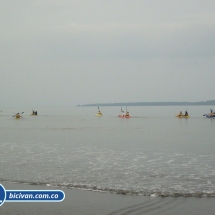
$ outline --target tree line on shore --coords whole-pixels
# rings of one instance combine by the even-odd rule
[[[101,103],[91,104],[77,105],[78,107],[91,106],[188,106],[197,105],[195,106],[204,105],[215,105],[215,100],[208,100],[210,101],[193,102],[133,102],[115,103]]]

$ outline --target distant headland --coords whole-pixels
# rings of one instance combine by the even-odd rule
[[[134,102],[116,103],[99,103],[91,104],[77,105],[77,107],[81,107],[98,106],[190,106],[211,105],[215,105],[215,100],[208,100],[210,101],[193,102]]]

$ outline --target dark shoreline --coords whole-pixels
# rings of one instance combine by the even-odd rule
[[[86,107],[103,106],[200,106],[211,105],[211,106],[215,105],[215,100],[210,100],[210,101],[203,102],[205,101],[197,102],[134,102],[116,103],[99,103],[93,104],[77,105],[77,107]]]

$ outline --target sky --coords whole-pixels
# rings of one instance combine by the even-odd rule
[[[0,2],[0,108],[5,107],[67,107],[85,104],[100,103],[131,102],[188,101],[192,102],[214,100],[215,84],[215,0],[209,0],[101,0],[9,0]]]

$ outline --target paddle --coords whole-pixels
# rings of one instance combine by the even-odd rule
[[[121,112],[124,113],[123,109],[122,111],[122,106],[121,108]]]
[[[16,114],[13,116],[11,117],[14,117],[16,116]],[[25,113],[23,112],[21,113],[19,114],[21,114]],[[22,115],[21,117],[23,118]]]

